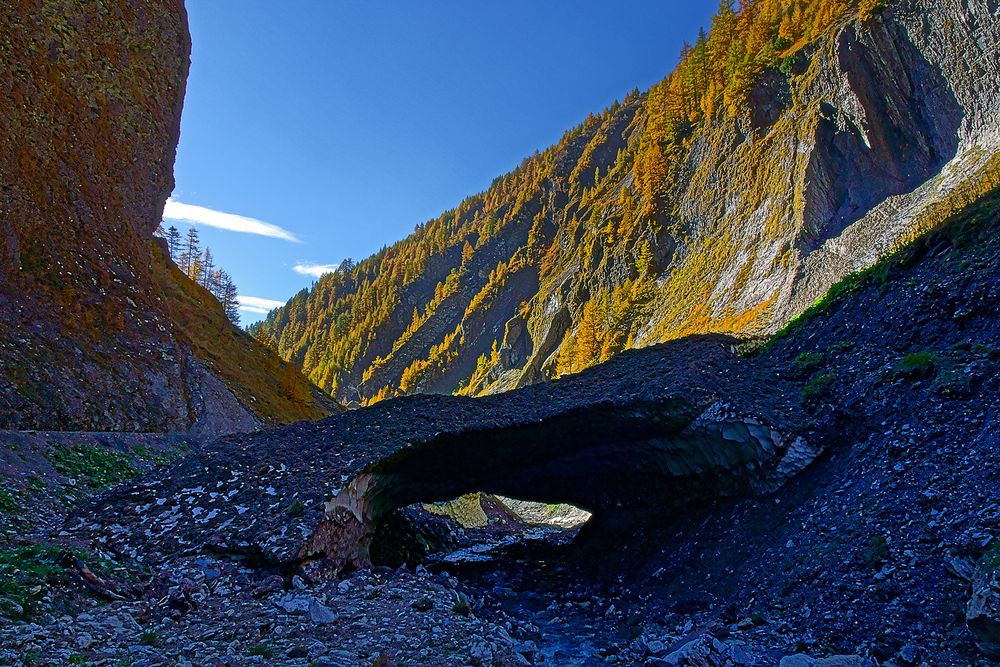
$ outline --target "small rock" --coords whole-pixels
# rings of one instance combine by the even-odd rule
[[[531,663],[522,654],[518,653],[514,653],[507,659],[513,661],[514,665],[515,664],[522,667],[530,667]]]
[[[282,577],[278,575],[273,575],[264,579],[254,590],[254,595],[259,598],[264,597],[273,593],[278,593],[284,589],[284,581]]]
[[[919,656],[919,648],[912,644],[906,644],[900,650],[898,656],[899,660],[904,664],[909,665],[913,665],[917,663]]]
[[[721,656],[716,653],[712,638],[701,637],[683,645],[677,650],[663,658],[663,664],[669,667],[711,667],[717,664],[721,665],[724,661]]]
[[[646,649],[652,656],[661,657],[669,652],[668,646],[661,641],[657,640],[653,640],[646,643]]]
[[[730,644],[729,651],[730,658],[735,665],[742,666],[751,664],[752,660],[744,644],[742,642]]]
[[[514,643],[513,647],[516,652],[528,657],[534,656],[538,651],[537,644],[533,641],[527,640],[529,641],[520,641]]]
[[[493,660],[493,651],[487,643],[483,642],[475,643],[470,649],[469,654],[472,659],[474,665],[484,665],[491,664]]]
[[[975,573],[975,567],[968,560],[952,556],[948,556],[945,560],[947,571],[954,576],[965,581],[971,582]]]
[[[322,604],[317,599],[312,599],[309,606],[308,612],[311,622],[318,624],[331,624],[335,622],[337,617],[333,611],[328,607]]]
[[[821,659],[813,663],[813,667],[876,667],[874,661],[870,658],[854,655],[836,655]]]
[[[309,658],[309,648],[299,645],[293,647],[289,650],[287,654],[289,658],[295,659],[300,658]]]
[[[287,594],[280,597],[274,604],[287,613],[292,614],[305,614],[309,612],[313,598],[306,596]]]
[[[794,654],[782,658],[779,663],[779,667],[812,667],[817,661],[813,658],[805,654]]]

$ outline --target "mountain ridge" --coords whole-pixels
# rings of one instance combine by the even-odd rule
[[[754,336],[774,332],[846,274],[869,265],[996,183],[996,65],[989,58],[996,17],[984,2],[814,3],[803,20],[815,28],[785,26],[793,3],[769,0],[716,16],[712,30],[684,52],[677,70],[645,94],[634,93],[567,133],[558,144],[529,158],[486,190],[417,229],[410,237],[337,274],[325,276],[252,329],[256,336],[306,372],[315,383],[343,401],[361,405],[406,392],[489,394],[586,368],[624,350],[704,331]],[[704,64],[713,52],[727,53],[723,68]],[[734,46],[738,34],[751,46]]]

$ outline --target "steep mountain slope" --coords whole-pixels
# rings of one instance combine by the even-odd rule
[[[898,0],[894,2],[757,0],[734,10],[724,4],[709,33],[684,52],[677,70],[645,94],[634,93],[566,134],[558,144],[525,160],[521,167],[375,256],[323,278],[255,328],[254,335],[303,368],[313,381],[342,400],[363,403],[407,392],[491,393],[582,369],[625,350],[700,332],[755,334],[775,331],[847,273],[869,264],[997,183],[999,67],[996,60],[1000,19],[988,0]]]
[[[138,3],[115,1],[93,6],[68,0],[49,0],[41,3],[16,2],[0,11],[0,189],[0,427],[94,430],[192,430],[202,435],[251,429],[262,423],[321,416],[328,412],[299,373],[230,325],[217,301],[178,272],[152,237],[173,184],[172,174],[190,47],[182,0]]]
[[[689,667],[813,665],[817,667],[996,666],[1000,587],[994,575],[1000,539],[1000,324],[1000,192],[999,187],[905,249],[838,283],[827,298],[781,334],[756,347],[719,335],[695,336],[624,354],[577,375],[482,399],[412,395],[313,422],[223,438],[168,465],[82,502],[50,537],[42,557],[70,542],[91,564],[107,603],[84,599],[74,613],[53,605],[47,587],[80,589],[79,578],[26,583],[13,593],[38,604],[11,610],[0,587],[0,664],[35,650],[45,661],[60,661],[69,649],[94,664],[137,654],[136,635],[153,638],[143,658],[241,665],[266,655],[266,664],[324,663],[429,665],[631,665]],[[472,489],[514,491],[536,501],[568,500],[596,510],[570,545],[524,543],[504,550],[488,540],[436,563],[423,559],[455,526],[421,520],[412,503],[445,499]],[[326,582],[340,555],[368,542],[375,566]],[[413,544],[405,561],[378,561],[384,543]],[[124,575],[139,562],[144,574],[133,581]],[[32,623],[3,622],[6,614]]]

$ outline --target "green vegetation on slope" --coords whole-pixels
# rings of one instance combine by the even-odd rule
[[[48,458],[57,472],[71,479],[81,481],[92,489],[101,489],[132,478],[138,474],[138,470],[132,466],[130,455],[88,446],[77,445],[73,447],[56,449],[48,453]]]
[[[189,279],[175,266],[166,262],[159,248],[153,244],[151,248],[151,259],[170,319],[177,327],[178,332],[191,346],[196,357],[204,363],[230,387],[243,404],[264,420],[273,423],[288,423],[303,419],[315,419],[328,415],[333,406],[314,395],[315,390],[294,365],[282,361],[250,336],[231,324],[223,307],[205,288]]]
[[[949,197],[930,209],[911,227],[911,231],[897,243],[896,249],[868,268],[849,274],[835,284],[819,299],[803,312],[791,320],[771,338],[773,342],[804,326],[866,284],[884,284],[890,280],[893,270],[910,262],[921,245],[919,241],[925,241],[936,231],[953,236],[960,244],[980,220],[1000,216],[1000,198],[996,192],[1000,184],[1000,156],[993,156],[979,174],[951,193]]]

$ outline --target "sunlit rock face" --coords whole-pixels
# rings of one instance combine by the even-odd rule
[[[0,362],[12,370],[0,374],[0,424],[9,427],[158,430],[189,421],[180,374],[185,370],[196,371],[170,333],[151,275],[151,237],[173,186],[173,167],[190,52],[186,15],[181,0],[156,0],[140,3],[120,0],[93,5],[67,0],[48,0],[40,3],[6,2],[0,21],[0,110],[5,122],[0,144],[0,218]]]
[[[529,525],[533,524],[555,526],[566,529],[575,528],[584,524],[591,518],[592,514],[574,506],[563,503],[540,503],[499,496],[498,500],[518,518]]]
[[[281,563],[321,560],[330,571],[367,565],[372,539],[380,523],[395,510],[416,504],[450,500],[474,491],[552,504],[564,502],[601,516],[638,511],[666,516],[680,506],[710,499],[770,491],[807,464],[817,452],[810,439],[800,390],[780,373],[733,351],[733,339],[711,336],[688,339],[657,348],[629,353],[581,375],[484,399],[438,396],[408,397],[312,423],[303,423],[249,437],[222,439],[209,452],[196,454],[174,467],[168,475],[155,476],[116,491],[80,515],[89,518],[71,526],[118,550],[153,559],[169,553],[210,548]]]

